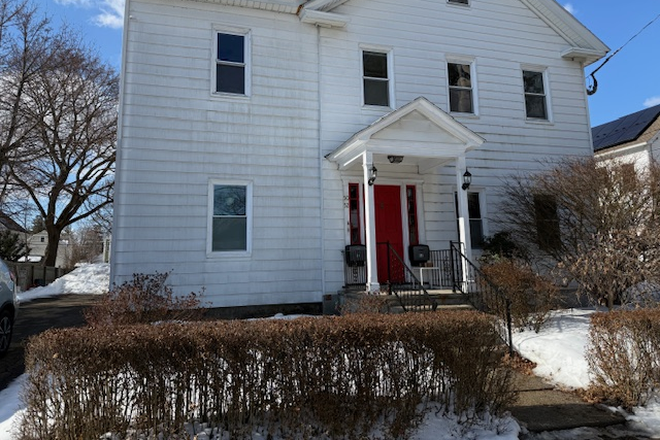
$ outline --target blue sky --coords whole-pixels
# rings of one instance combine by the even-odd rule
[[[595,126],[653,105],[660,105],[660,18],[614,57],[597,73],[598,92],[590,98],[591,124]],[[105,60],[118,68],[120,64],[124,0],[36,0],[38,5],[58,23],[65,21],[81,30],[87,41],[96,47]],[[617,0],[560,0],[561,4],[614,51],[620,47],[660,13],[660,0],[631,0],[624,2]],[[590,74],[601,62],[586,67],[585,74]]]

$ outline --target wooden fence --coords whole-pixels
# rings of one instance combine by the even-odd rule
[[[46,267],[36,263],[23,263],[7,262],[7,264],[11,270],[13,270],[17,277],[17,285],[20,291],[25,291],[32,287],[41,286],[45,286],[66,273],[65,269],[54,267]]]

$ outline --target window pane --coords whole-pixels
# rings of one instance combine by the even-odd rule
[[[239,94],[245,94],[245,82],[244,78],[245,74],[245,70],[244,66],[238,66],[218,64],[216,67],[216,91],[219,92]]]
[[[450,89],[450,111],[454,112],[473,113],[472,98],[472,90],[456,89]]]
[[[561,239],[558,214],[556,201],[552,196],[544,195],[535,195],[534,200],[537,234],[537,242],[540,248],[547,251],[559,249],[561,245]]]
[[[219,185],[214,187],[214,216],[246,216],[246,187],[242,186],[235,186]]]
[[[533,95],[526,95],[525,98],[527,117],[532,118],[547,119],[546,106],[546,100],[545,96]]]
[[[482,248],[483,243],[484,239],[483,234],[483,228],[481,219],[476,220],[470,220],[469,223],[470,230],[471,248],[474,249],[478,249]]]
[[[244,36],[219,33],[218,36],[218,47],[217,60],[226,61],[240,63],[244,63]]]
[[[365,77],[380,78],[388,78],[387,65],[387,54],[383,53],[369,52],[364,51],[363,54],[363,63],[364,75]]]
[[[466,4],[466,5],[468,4],[468,0],[449,0],[449,3]]]
[[[524,87],[525,93],[544,94],[543,73],[539,72],[523,71]]]
[[[458,64],[448,63],[449,86],[467,87],[471,88],[470,64]]]
[[[247,250],[247,218],[241,218],[221,217],[213,219],[213,228],[212,251],[243,251]]]
[[[474,219],[479,219],[481,218],[479,198],[479,193],[474,192],[470,192],[468,195],[468,206],[469,218]]]
[[[389,85],[388,81],[372,80],[364,79],[364,103],[367,105],[389,106]]]

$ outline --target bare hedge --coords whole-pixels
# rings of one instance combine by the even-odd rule
[[[23,439],[96,439],[109,432],[124,438],[190,438],[183,427],[196,421],[229,433],[232,438],[248,438],[256,430],[289,438],[362,438],[377,425],[393,438],[405,437],[421,418],[420,402],[437,401],[458,413],[474,408],[478,414],[486,410],[497,413],[513,399],[510,371],[502,365],[501,341],[491,319],[474,311],[399,315],[356,314],[343,317],[305,318],[294,320],[228,321],[52,330],[30,340],[25,362],[29,374],[24,396],[27,406],[21,428]]]
[[[629,311],[613,311],[606,313],[597,313],[592,316],[587,358],[591,371],[594,376],[591,392],[594,396],[629,408],[647,403],[653,391],[660,387],[660,308]]]

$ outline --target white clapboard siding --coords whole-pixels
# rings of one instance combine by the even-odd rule
[[[351,17],[345,29],[316,28],[276,5],[270,10],[185,0],[129,0],[126,33],[112,267],[113,282],[123,282],[133,274],[171,271],[170,281],[177,294],[204,290],[204,300],[217,307],[321,301],[322,293],[335,292],[344,284],[342,250],[349,240],[345,200],[348,182],[362,183],[361,165],[343,171],[323,157],[392,109],[362,106],[361,47],[389,49],[392,57],[393,109],[422,96],[448,112],[447,60],[468,58],[473,61],[477,115],[451,115],[486,141],[467,155],[467,164],[473,175],[473,188],[485,197],[487,214],[495,212],[502,180],[515,173],[527,173],[542,168],[541,159],[553,160],[568,155],[587,155],[591,151],[583,71],[580,64],[560,58],[568,43],[519,0],[472,0],[469,7],[449,5],[443,0],[349,0],[331,12]],[[449,241],[457,239],[454,197],[457,173],[452,162],[428,174],[419,174],[415,165],[379,165],[379,181],[418,186],[419,235],[434,249],[446,248]],[[250,183],[252,190],[252,248],[249,256],[207,255],[209,180]],[[212,95],[214,28],[250,30],[250,97],[225,98]],[[551,121],[526,121],[522,79],[522,68],[543,67],[547,73]],[[419,145],[452,140],[415,115],[398,124],[414,133],[404,140],[393,126],[374,138],[413,141]]]
[[[328,154],[357,132],[389,111],[361,107],[361,48],[378,47],[391,52],[393,69],[389,77],[394,83],[394,102],[396,109],[422,95],[445,111],[449,111],[446,62],[457,57],[466,57],[475,63],[478,116],[452,115],[460,122],[487,140],[481,147],[467,154],[467,164],[473,175],[473,188],[486,198],[485,214],[495,213],[502,180],[516,173],[527,173],[541,168],[544,160],[552,160],[571,155],[589,155],[591,151],[583,69],[579,64],[562,59],[560,53],[569,45],[519,0],[473,0],[469,8],[451,6],[443,2],[422,0],[413,2],[351,0],[334,11],[352,17],[345,30],[321,30],[321,144],[323,154]],[[379,179],[395,176],[403,183],[422,179],[423,223],[419,225],[420,234],[433,249],[447,248],[449,240],[457,240],[454,199],[456,173],[452,164],[432,175],[401,175],[379,165]],[[336,182],[343,176],[350,181],[362,182],[360,173],[340,172],[333,166],[324,168],[324,187],[332,186],[332,192],[325,188],[324,211],[334,210],[335,224],[327,217],[324,222],[326,290],[333,290],[342,275],[340,253],[348,238],[347,219],[342,202],[346,193],[336,190]],[[522,68],[544,67],[548,75],[551,122],[526,121],[522,77]],[[344,241],[338,240],[338,233],[343,233]]]

